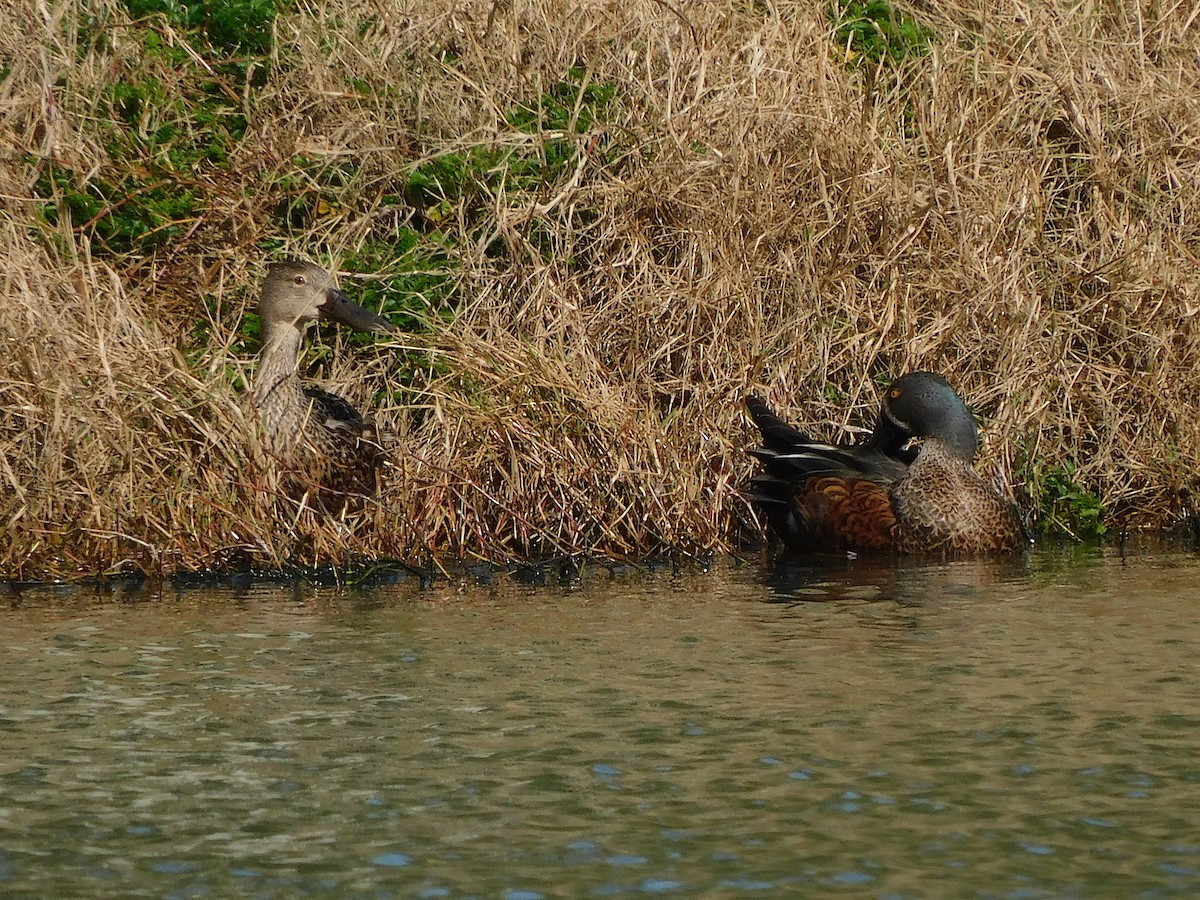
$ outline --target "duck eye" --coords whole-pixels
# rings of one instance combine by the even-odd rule
[[[893,389],[890,393],[890,398],[894,400],[894,399],[898,399],[901,395],[901,391],[898,389]]]
[[[294,283],[297,285],[303,285],[306,283],[306,279],[304,275],[299,274],[294,277]]]

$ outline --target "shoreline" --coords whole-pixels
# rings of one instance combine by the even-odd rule
[[[10,137],[0,174],[0,573],[43,578],[132,567],[143,571],[348,563],[356,559],[509,558],[547,554],[637,558],[676,549],[721,554],[759,537],[740,491],[753,470],[742,398],[753,391],[818,440],[838,441],[875,420],[883,387],[903,372],[934,371],[947,377],[983,427],[977,470],[1031,518],[1032,531],[1096,536],[1196,521],[1200,504],[1200,80],[1194,73],[1200,21],[1181,5],[1136,18],[1054,2],[1014,11],[976,0],[916,4],[700,4],[682,11],[653,0],[577,4],[429,0],[392,21],[359,4],[230,4],[213,17],[176,3],[134,18],[124,0],[54,1],[15,17],[0,132]],[[343,519],[320,516],[288,499],[268,465],[247,396],[261,345],[256,303],[267,263],[291,256],[337,271],[348,296],[398,329],[387,339],[311,328],[300,359],[300,375],[375,417],[398,438],[377,501]]]
[[[446,560],[414,565],[392,559],[358,561],[342,567],[330,564],[269,569],[255,566],[217,570],[158,572],[128,571],[40,580],[10,578],[0,572],[0,598],[18,599],[24,594],[67,591],[75,595],[89,592],[98,598],[134,599],[150,593],[182,595],[191,591],[295,587],[367,590],[404,585],[424,591],[443,584],[483,588],[505,583],[525,587],[546,588],[565,587],[599,578],[615,579],[663,574],[706,574],[715,567],[782,567],[819,573],[899,571],[908,568],[963,565],[1018,570],[1034,556],[1116,555],[1122,558],[1161,554],[1182,555],[1200,553],[1200,520],[1169,529],[1083,540],[1062,534],[1037,536],[1029,548],[1017,553],[976,556],[810,553],[788,551],[773,542],[730,551],[701,554],[678,553],[638,558],[606,558],[582,555],[541,557],[498,563],[482,561]]]

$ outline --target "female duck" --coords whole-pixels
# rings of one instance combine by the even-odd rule
[[[747,397],[746,404],[763,437],[763,447],[748,451],[764,464],[764,471],[752,479],[747,497],[763,511],[770,525],[785,544],[794,549],[956,554],[975,554],[1020,550],[1029,542],[1016,507],[987,484],[972,468],[978,442],[977,426],[971,413],[944,377],[923,371],[902,376],[886,391],[876,429],[865,443],[852,446],[838,446],[817,442],[783,422],[756,396]],[[921,442],[915,450],[907,445],[915,439]]]
[[[386,320],[352,302],[326,270],[305,261],[272,262],[264,282],[258,309],[262,330],[262,347],[259,368],[253,386],[254,405],[261,423],[268,451],[304,486],[344,493],[373,495],[377,487],[377,474],[385,456],[375,427],[341,396],[302,385],[297,369],[303,335],[308,323],[321,317],[361,331],[390,332],[393,328]]]

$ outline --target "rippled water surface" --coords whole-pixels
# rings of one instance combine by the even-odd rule
[[[581,583],[544,587],[405,584],[361,592],[303,586],[148,591],[124,598],[73,591],[27,591],[6,600],[0,675],[0,894],[35,896],[325,896],[533,898],[661,894],[681,896],[1176,896],[1200,894],[1200,560],[1187,554],[1145,553],[1124,559],[1109,551],[1083,554],[1036,553],[1022,565],[977,563],[901,567],[720,564],[709,574],[587,571]]]

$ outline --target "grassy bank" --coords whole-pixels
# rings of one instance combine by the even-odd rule
[[[911,368],[945,372],[985,423],[983,462],[1046,527],[1168,526],[1192,514],[1200,492],[1200,59],[1200,21],[1186,4],[922,2],[918,4],[440,2],[401,4],[220,0],[192,9],[157,0],[21,1],[0,13],[0,276],[0,573],[29,577],[103,571],[469,556],[498,560],[538,553],[625,555],[723,550],[757,532],[735,489],[750,471],[740,396],[765,390],[793,421],[826,436],[872,419],[881,383]],[[315,332],[307,372],[379,414],[402,438],[379,503],[341,523],[293,508],[260,464],[245,392],[257,345],[254,297],[268,258],[300,255],[339,267],[345,289],[404,328],[394,341]]]

